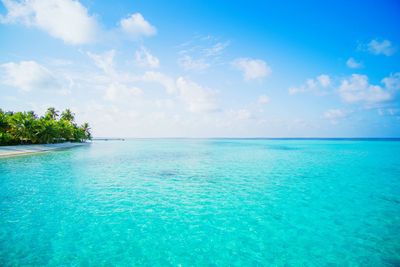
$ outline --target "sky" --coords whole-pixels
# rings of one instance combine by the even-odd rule
[[[400,137],[400,1],[227,1],[174,0],[166,1],[144,0],[139,1],[51,0],[2,0],[0,6],[0,106],[3,110],[24,111],[32,110],[42,115],[49,106],[62,110],[69,107],[75,113],[77,122],[89,122],[94,136],[103,137]]]

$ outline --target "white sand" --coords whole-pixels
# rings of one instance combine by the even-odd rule
[[[38,153],[50,151],[60,149],[64,149],[73,147],[80,146],[87,144],[88,143],[75,143],[68,142],[64,143],[50,144],[26,145],[6,146],[0,146],[0,158],[3,157],[7,157],[27,154]]]

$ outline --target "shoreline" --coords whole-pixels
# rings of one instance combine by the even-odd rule
[[[9,157],[25,155],[41,153],[57,150],[70,148],[80,146],[87,144],[88,143],[77,143],[65,142],[67,143],[46,144],[42,144],[22,145],[4,146],[0,146],[0,158],[4,158]]]

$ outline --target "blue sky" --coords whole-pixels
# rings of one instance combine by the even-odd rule
[[[42,115],[47,106],[54,106],[58,109],[72,108],[80,122],[89,121],[95,136],[155,137],[400,137],[400,107],[399,102],[400,80],[400,5],[398,1],[288,1],[190,1],[94,1],[44,0],[19,1],[3,0],[0,6],[0,107],[5,110],[33,110]]]

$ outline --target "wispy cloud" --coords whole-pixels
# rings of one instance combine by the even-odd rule
[[[157,68],[160,66],[160,62],[158,58],[150,53],[146,48],[142,46],[142,47],[135,52],[135,60],[138,66],[146,68]]]
[[[206,57],[212,57],[220,55],[229,45],[231,43],[228,41],[224,42],[219,42],[215,44],[208,48],[206,48],[204,49],[204,53]]]
[[[87,54],[93,61],[97,67],[101,69],[107,74],[112,75],[115,73],[114,66],[114,59],[116,51],[113,49],[100,54],[93,53],[91,52],[87,52]]]
[[[188,55],[184,55],[178,59],[178,62],[182,68],[183,67],[185,70],[189,70],[202,71],[208,68],[209,68],[210,64],[209,62],[208,64],[204,58],[194,59],[190,56]]]
[[[230,45],[230,41],[220,42],[217,38],[210,36],[196,36],[189,41],[178,46],[180,50],[179,49],[178,55],[179,53],[178,63],[184,70],[189,71],[195,71],[202,72],[204,71],[213,65],[221,63],[221,56],[229,45]]]

